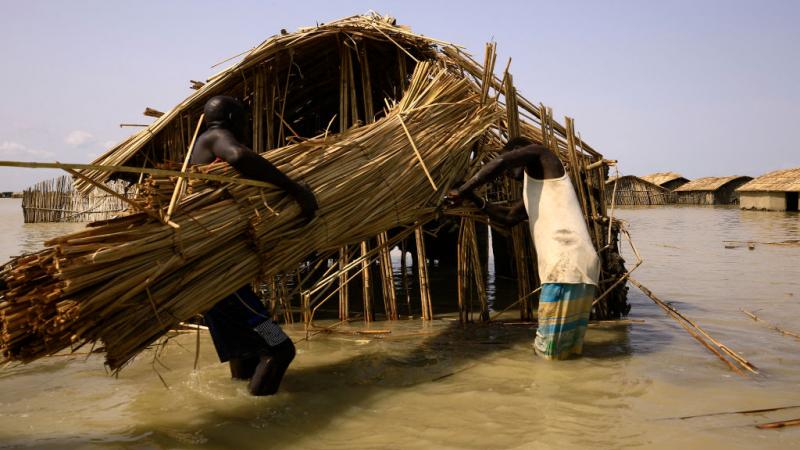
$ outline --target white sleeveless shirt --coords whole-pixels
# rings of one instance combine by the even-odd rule
[[[599,277],[600,262],[591,240],[579,202],[571,181],[566,173],[561,178],[541,180],[532,178],[525,173],[524,177],[523,198],[528,215],[530,229],[537,254],[540,283],[590,284],[597,286]]]

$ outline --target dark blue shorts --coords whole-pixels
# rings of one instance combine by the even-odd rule
[[[270,348],[265,339],[252,329],[271,317],[271,316],[249,284],[222,300],[204,314],[204,320],[208,327],[221,363],[231,359],[257,357],[268,354]]]

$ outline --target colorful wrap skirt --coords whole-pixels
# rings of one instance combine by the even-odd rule
[[[596,286],[589,284],[544,283],[540,295],[538,311],[538,327],[534,343],[534,348],[537,354],[546,359],[560,360],[568,358],[572,355],[578,355],[582,352],[584,336],[587,328]]]

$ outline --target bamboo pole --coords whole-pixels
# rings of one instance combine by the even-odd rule
[[[778,332],[784,335],[793,337],[796,339],[800,339],[800,334],[784,329],[778,326],[764,320],[759,317],[754,313],[746,310],[740,307],[740,311],[755,321],[764,323],[768,328]]]
[[[800,418],[795,419],[786,420],[767,423],[761,424],[756,425],[757,428],[762,429],[774,429],[787,427],[800,426]]]
[[[432,320],[433,316],[429,285],[428,280],[428,271],[424,240],[424,233],[421,225],[414,230],[417,252],[417,262],[419,281],[420,297],[422,312],[422,320]]]
[[[238,185],[269,188],[274,186],[262,181],[243,178],[231,175],[222,175],[215,173],[192,172],[190,171],[184,172],[172,170],[142,167],[118,166],[55,162],[51,163],[41,162],[9,161],[0,161],[0,167],[11,167],[41,169],[60,169],[91,170],[103,172],[112,172],[141,174],[142,173],[154,176],[184,178],[190,180],[215,181]]]
[[[466,219],[462,217],[457,243],[457,295],[458,301],[459,321],[463,324],[469,322],[470,318],[467,311],[468,287],[468,275],[467,266],[469,259],[467,255],[465,229],[464,222]]]
[[[394,280],[393,269],[391,258],[390,249],[387,244],[388,240],[388,236],[387,232],[381,232],[377,238],[380,249],[380,265],[382,276],[382,284],[386,315],[389,320],[398,320],[398,315],[397,300]]]
[[[412,147],[421,167],[429,181],[434,191],[438,190],[437,186],[432,177],[419,150],[416,145],[404,121],[403,120],[402,115],[398,114],[397,117],[408,139],[411,146]]]
[[[751,363],[734,351],[714,338],[693,321],[682,314],[673,306],[666,303],[657,298],[653,292],[631,277],[628,277],[628,281],[639,289],[660,307],[683,326],[696,339],[708,349],[714,353],[737,373],[744,376],[744,374],[734,363],[755,374],[759,373],[757,368]],[[716,348],[713,347],[709,344],[713,344]],[[728,358],[722,355],[723,352]]]
[[[167,212],[164,218],[164,222],[168,223],[170,222],[170,218],[173,214],[176,206],[183,191],[185,180],[184,178],[178,178],[175,187]],[[185,173],[187,169],[199,131],[204,119],[204,114],[201,114],[199,118],[191,141],[188,149],[180,172]]]
[[[364,320],[366,324],[374,320],[373,311],[372,313],[371,285],[370,260],[367,256],[369,252],[368,243],[365,241],[361,241],[360,246],[362,261],[361,263],[362,289]]]
[[[348,320],[349,316],[349,289],[347,277],[347,272],[345,269],[349,262],[348,253],[348,246],[342,246],[339,251],[339,257],[338,262],[340,275],[339,278],[339,286],[338,290],[339,296],[339,320]]]

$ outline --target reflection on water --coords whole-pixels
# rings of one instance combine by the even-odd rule
[[[757,310],[762,317],[790,329],[800,330],[794,319],[800,312],[800,247],[759,244],[726,249],[724,241],[769,242],[799,239],[798,214],[745,212],[734,209],[680,207],[618,210],[618,215],[627,221],[645,262],[636,274],[638,279],[760,367],[766,376],[745,380],[733,374],[637,291],[631,290],[632,318],[645,322],[594,325],[589,330],[584,358],[558,363],[536,360],[531,349],[533,330],[526,326],[476,325],[463,328],[445,310],[456,301],[439,302],[439,320],[426,324],[417,321],[375,322],[372,328],[392,330],[386,338],[333,334],[318,335],[307,341],[301,326],[288,327],[299,353],[277,397],[250,398],[244,383],[229,381],[227,368],[217,362],[209,336],[201,334],[198,370],[194,371],[195,334],[182,335],[166,348],[163,360],[169,369],[156,365],[170,389],[165,389],[154,372],[152,354],[143,354],[116,379],[106,375],[99,356],[51,357],[33,364],[0,370],[0,445],[45,448],[531,448],[754,448],[788,448],[800,442],[800,429],[756,430],[754,423],[800,417],[800,409],[753,415],[730,415],[678,420],[668,418],[702,413],[773,407],[800,403],[797,384],[800,379],[800,342],[776,333],[744,316],[738,308]],[[12,216],[20,211],[2,206],[2,255],[16,254],[44,228],[25,228]],[[516,292],[497,280],[498,304]]]

